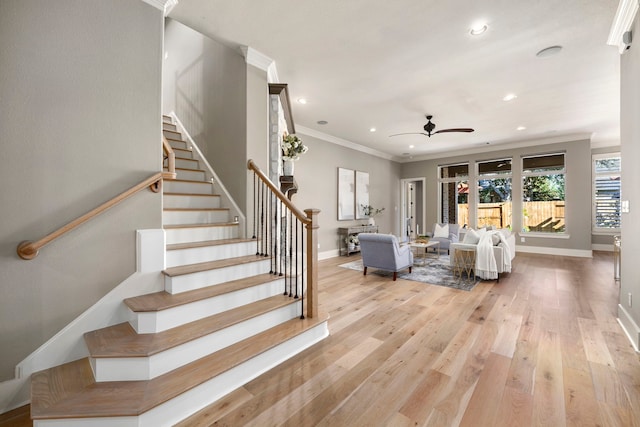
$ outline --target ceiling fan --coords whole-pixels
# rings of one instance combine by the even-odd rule
[[[428,121],[423,128],[425,132],[420,132],[402,133],[390,135],[388,136],[390,137],[402,135],[417,134],[424,135],[430,137],[433,135],[440,133],[455,132],[465,132],[467,133],[474,132],[474,129],[470,128],[454,128],[444,129],[433,132],[435,128],[435,124],[431,122],[433,115],[425,115]]]

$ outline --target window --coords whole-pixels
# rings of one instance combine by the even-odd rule
[[[458,165],[439,166],[440,198],[440,221],[444,223],[456,223],[462,226],[469,223],[469,206],[468,195],[469,187],[468,182],[469,168],[468,164],[458,164]]]
[[[593,230],[596,232],[619,231],[621,222],[620,213],[621,187],[621,159],[619,153],[613,154],[599,155],[593,156],[593,211],[592,218]]]
[[[565,157],[564,153],[539,156],[523,157],[522,162],[523,188],[523,232],[562,233],[566,232],[565,213]]]
[[[511,227],[512,215],[512,193],[511,188],[512,182],[511,159],[500,159],[477,163],[478,171],[478,191],[477,224],[478,228],[489,226],[500,228],[506,228]]]

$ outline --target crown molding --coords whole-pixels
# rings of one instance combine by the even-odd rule
[[[302,134],[316,138],[347,148],[358,151],[388,160],[396,161],[400,161],[400,158],[347,140],[331,135],[300,125],[296,125],[296,130],[298,134]]]
[[[141,0],[144,2],[162,11],[163,11],[164,16],[167,16],[171,10],[178,2],[178,0]]]
[[[612,24],[607,42],[608,45],[618,46],[619,52],[623,54],[625,47],[622,41],[623,34],[631,29],[634,20],[640,5],[639,0],[620,0],[617,11]]]
[[[275,62],[271,58],[252,48],[248,46],[240,46],[240,49],[244,57],[247,64],[254,66],[268,73],[270,66]]]

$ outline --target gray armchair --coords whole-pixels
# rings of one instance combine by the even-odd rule
[[[451,243],[457,243],[459,240],[459,232],[460,228],[459,224],[448,224],[449,228],[449,234],[448,238],[440,237],[433,237],[435,233],[435,228],[436,224],[434,224],[431,233],[427,233],[431,240],[440,241],[440,250],[446,249],[449,254]],[[444,224],[439,223],[438,225],[443,226]]]
[[[360,233],[358,236],[360,244],[362,258],[364,269],[364,275],[366,275],[368,266],[370,267],[393,272],[393,280],[395,281],[397,277],[397,272],[406,268],[411,272],[413,260],[413,255],[409,246],[400,246],[397,239],[394,235],[371,233]]]

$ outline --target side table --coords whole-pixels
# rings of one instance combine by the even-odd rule
[[[473,274],[473,278],[475,281],[475,274],[476,252],[474,249],[456,249],[454,259],[454,266],[453,271],[454,273],[454,277],[459,277],[462,281],[462,275],[465,274],[469,280]]]

